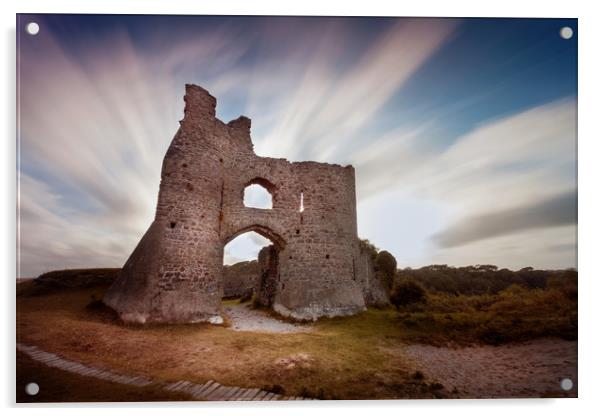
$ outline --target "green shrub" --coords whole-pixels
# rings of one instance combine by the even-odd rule
[[[360,241],[359,239],[360,250],[367,252],[369,256],[373,262],[375,261],[379,251],[379,249],[375,246],[367,239],[361,239]]]
[[[426,291],[423,286],[413,279],[405,279],[398,282],[392,291],[390,299],[392,304],[398,309],[410,305],[417,303],[424,303],[426,300]]]

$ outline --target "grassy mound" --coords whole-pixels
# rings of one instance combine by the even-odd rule
[[[72,269],[53,271],[45,273],[34,279],[22,282],[17,285],[17,296],[37,296],[59,292],[65,290],[84,289],[98,287],[107,287],[112,284],[119,274],[121,268],[97,268],[95,269]]]

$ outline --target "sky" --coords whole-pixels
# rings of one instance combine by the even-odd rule
[[[494,19],[89,15],[20,15],[18,19],[18,276],[29,277],[54,269],[81,267],[121,267],[154,218],[162,160],[183,116],[184,84],[200,84],[217,98],[217,117],[226,122],[244,114],[252,119],[251,133],[257,155],[355,166],[359,237],[393,253],[400,268],[440,264],[454,265],[491,264],[516,269],[528,266],[547,269],[576,267],[577,197],[576,173],[577,61],[577,19]],[[267,241],[253,232],[239,237],[226,246],[224,263],[253,259]],[[39,24],[39,33],[32,37],[24,29],[29,21]],[[572,27],[573,37],[565,40],[559,30]]]

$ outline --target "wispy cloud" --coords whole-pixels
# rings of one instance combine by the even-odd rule
[[[486,214],[469,217],[455,224],[434,236],[435,240],[443,247],[448,248],[462,245],[480,240],[519,232],[531,229],[562,226],[570,224],[576,224],[577,218],[577,196],[575,192],[565,192],[557,196],[514,208],[491,212]]]
[[[261,143],[260,152],[274,152],[287,155],[293,159],[304,158],[325,161],[335,159],[339,161],[348,160],[350,144],[356,141],[363,128],[375,121],[376,116],[390,99],[394,96],[429,57],[448,40],[457,24],[454,20],[407,19],[394,24],[368,49],[342,72],[336,59],[341,57],[340,36],[334,29],[326,33],[307,63],[299,63],[306,70],[283,110],[277,112],[279,121]]]
[[[154,33],[143,45],[125,29],[92,38],[64,40],[43,28],[38,36],[24,39],[20,47],[20,115],[21,119],[20,232],[21,275],[27,276],[60,267],[121,266],[152,220],[158,192],[162,159],[183,115],[183,86],[187,81],[203,85],[218,98],[218,111],[226,120],[244,113],[253,119],[252,135],[258,155],[351,164],[356,167],[359,224],[370,224],[361,230],[362,237],[385,236],[377,244],[404,260],[410,242],[404,241],[404,209],[412,219],[412,235],[421,252],[411,254],[422,262],[495,260],[499,264],[520,264],[526,251],[536,264],[575,263],[571,250],[550,249],[552,245],[567,247],[574,243],[574,225],[561,226],[550,213],[556,195],[575,193],[575,100],[567,99],[523,110],[481,124],[445,147],[433,146],[432,132],[445,128],[438,113],[415,122],[402,123],[394,102],[408,100],[404,92],[413,79],[456,34],[458,21],[447,19],[388,19],[368,36],[343,19],[280,19],[247,28],[224,18],[223,23],[189,37],[185,29]],[[245,241],[226,248],[225,261],[229,263],[255,253],[268,241],[250,235]],[[494,219],[506,226],[479,227],[477,223]],[[382,204],[395,208],[396,212],[377,210]],[[436,217],[418,221],[425,211]],[[380,221],[366,220],[376,214]]]
[[[417,20],[394,24],[352,64],[341,73],[341,59],[351,59],[340,46],[349,40],[349,29],[340,24],[314,25],[303,41],[290,39],[283,46],[281,33],[294,34],[279,25],[267,25],[250,37],[229,23],[188,40],[181,40],[175,46],[156,38],[151,52],[136,47],[126,31],[117,30],[110,36],[67,46],[47,31],[34,38],[26,38],[20,48],[21,106],[21,185],[20,189],[22,274],[37,274],[45,269],[77,264],[105,264],[118,267],[124,261],[153,217],[160,175],[161,160],[182,116],[182,85],[188,81],[201,83],[220,97],[220,107],[247,95],[246,108],[258,114],[253,125],[270,127],[271,133],[257,140],[258,146],[276,156],[294,159],[302,153],[323,159],[327,156],[314,144],[341,137],[335,146],[343,146],[344,133],[363,126],[441,43],[453,28],[452,21],[439,23]],[[255,66],[239,64],[254,41],[261,44]],[[118,242],[111,255],[100,248],[107,241]],[[103,233],[104,242],[87,240]]]
[[[563,99],[483,123],[443,151],[430,150],[419,144],[428,141],[427,129],[421,128],[411,131],[396,130],[384,135],[366,151],[360,150],[356,156],[359,192],[369,196],[371,201],[367,208],[380,202],[391,205],[380,195],[395,193],[400,201],[407,200],[409,194],[413,205],[418,199],[435,217],[424,217],[422,226],[406,224],[403,208],[395,218],[398,228],[391,236],[384,235],[374,241],[379,245],[387,247],[399,258],[407,258],[408,242],[403,240],[403,227],[411,227],[413,236],[421,245],[430,240],[434,245],[425,247],[420,259],[455,264],[487,262],[510,267],[557,267],[576,266],[575,250],[550,250],[551,242],[576,246],[576,103],[570,99]],[[360,232],[367,236],[372,232],[360,225],[374,222],[367,217],[377,215],[374,208],[358,210]],[[446,221],[433,233],[433,220],[440,222],[442,217]]]

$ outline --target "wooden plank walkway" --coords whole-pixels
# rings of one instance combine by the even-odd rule
[[[65,359],[55,354],[44,351],[35,346],[17,343],[17,350],[23,352],[34,360],[49,366],[79,375],[91,377],[127,385],[142,387],[158,383],[164,390],[182,392],[191,396],[194,400],[211,401],[240,401],[315,400],[308,398],[281,395],[255,388],[248,388],[224,386],[214,381],[210,380],[203,384],[199,384],[183,380],[170,383],[161,383],[142,376],[127,376],[110,371],[92,367]]]

